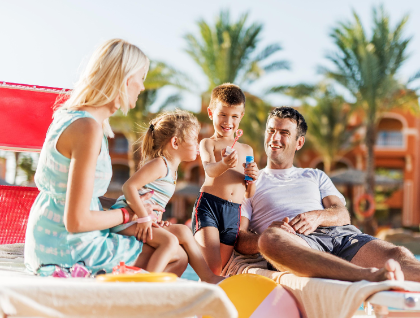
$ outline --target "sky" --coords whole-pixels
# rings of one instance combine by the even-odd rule
[[[324,56],[335,49],[328,33],[336,24],[351,19],[353,9],[359,14],[366,29],[371,28],[372,6],[382,4],[391,15],[391,24],[395,25],[406,13],[410,15],[405,34],[413,37],[409,47],[410,57],[398,74],[405,81],[420,69],[420,1],[416,0],[315,0],[278,0],[274,1],[262,0],[257,1],[245,0],[232,1],[224,0],[201,1],[197,0],[155,1],[113,0],[0,0],[0,81],[57,87],[72,88],[77,79],[84,64],[97,46],[110,38],[123,38],[139,46],[151,60],[163,61],[188,75],[197,85],[184,95],[182,107],[197,112],[200,107],[200,93],[207,88],[206,78],[185,50],[186,42],[183,36],[187,33],[198,33],[197,21],[202,18],[211,24],[222,9],[229,9],[234,21],[244,12],[249,12],[249,22],[264,23],[264,29],[261,37],[260,48],[272,43],[280,43],[284,49],[273,56],[273,60],[289,60],[293,69],[270,74],[245,89],[271,102],[275,106],[294,103],[294,101],[279,95],[265,95],[266,90],[273,86],[306,83],[316,83],[323,78],[317,72],[318,65],[331,66]],[[161,97],[158,103],[170,92],[169,88]]]

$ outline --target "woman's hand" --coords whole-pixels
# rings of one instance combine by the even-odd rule
[[[155,191],[152,191],[140,196],[140,200],[141,199],[146,210],[148,214],[149,215],[155,212],[152,211],[166,212],[164,211],[166,210],[159,205],[150,203],[150,202],[151,201],[147,202],[152,196],[154,192]],[[134,213],[134,211],[128,206],[124,207],[126,208],[130,215],[129,222],[134,221],[139,217]]]
[[[158,221],[157,224],[159,227],[168,227],[168,226],[172,225],[172,223],[168,221]]]

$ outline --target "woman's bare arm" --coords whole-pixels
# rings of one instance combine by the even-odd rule
[[[70,159],[69,175],[68,179],[64,217],[63,221],[67,231],[75,233],[106,229],[117,225],[123,223],[123,218],[121,210],[100,211],[90,211],[90,204],[93,194],[96,165],[101,146],[103,136],[102,127],[94,119],[88,118],[82,118],[71,124],[61,135],[57,143],[57,150],[62,154]]]

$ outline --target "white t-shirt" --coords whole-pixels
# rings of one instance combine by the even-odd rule
[[[317,169],[292,167],[288,169],[270,169],[266,168],[262,169],[256,183],[256,191],[252,198],[244,200],[241,210],[241,215],[250,220],[250,228],[260,234],[274,221],[281,221],[286,217],[292,218],[299,214],[315,210],[324,210],[322,199],[327,196],[334,195],[340,198],[345,205],[345,200],[343,196],[336,188],[328,176],[322,171]]]

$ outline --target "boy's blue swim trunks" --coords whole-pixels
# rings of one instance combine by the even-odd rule
[[[233,203],[210,194],[203,192],[201,192],[194,205],[194,209],[192,215],[192,229],[194,235],[202,228],[211,226],[217,228],[219,231],[220,242],[226,245],[234,246],[239,230],[241,211],[241,204]]]

